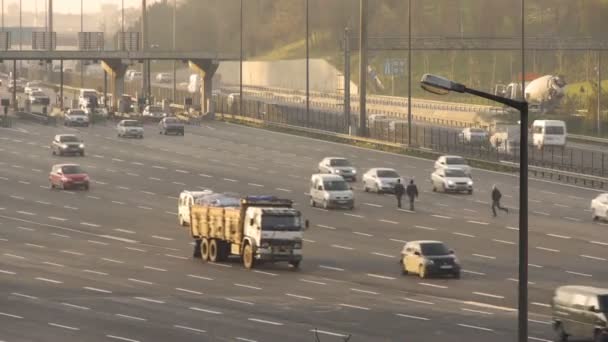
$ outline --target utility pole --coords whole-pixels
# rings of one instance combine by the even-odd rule
[[[309,85],[310,81],[309,70],[309,16],[309,0],[305,0],[306,8],[305,7],[306,15],[306,126],[309,127],[310,115],[310,89]]]
[[[53,0],[48,0],[48,26],[48,30],[50,38],[50,45],[49,50],[53,50],[54,49],[53,34]]]
[[[359,91],[359,105],[360,109],[359,136],[367,136],[366,97],[367,67],[367,16],[368,0],[360,0],[360,70],[359,80],[360,78]]]
[[[142,42],[142,52],[145,52],[148,48],[147,23],[147,0],[142,0],[142,13],[141,20]],[[146,99],[149,94],[147,94],[148,88],[148,83],[150,82],[148,70],[149,66],[148,60],[143,60],[142,85],[142,94]]]
[[[172,46],[174,53],[176,50],[176,12],[177,4],[176,0],[174,0],[173,3],[173,23],[172,31],[173,35],[172,42]],[[175,103],[176,99],[176,84],[177,61],[173,59],[173,79],[172,98],[172,102]]]
[[[344,34],[344,110],[345,122],[348,134],[351,135],[351,119],[350,100],[351,102],[350,93],[350,43],[349,28],[346,26]]]
[[[80,87],[83,88],[84,86],[84,60],[80,60]],[[81,20],[80,31],[83,36],[83,40],[84,38],[84,33],[83,35],[84,29],[83,10],[83,0],[81,0]]]
[[[408,146],[412,146],[412,91],[412,51],[411,47],[412,39],[412,0],[408,0],[408,102]]]
[[[602,61],[601,54],[601,50],[598,50],[597,55],[598,53],[597,60],[597,84],[598,88],[597,97],[597,135],[601,137],[601,94],[602,90],[601,77],[601,59]]]
[[[240,0],[240,52],[239,75],[239,111],[238,115],[242,115],[243,101],[243,45],[243,0]]]

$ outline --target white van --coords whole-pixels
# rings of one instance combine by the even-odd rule
[[[333,174],[315,174],[311,176],[310,191],[310,200],[311,206],[315,207],[318,204],[325,208],[341,208],[354,209],[354,194],[350,185],[346,182],[342,176]]]
[[[178,221],[181,226],[190,226],[190,210],[191,206],[195,203],[196,199],[201,197],[206,196],[213,194],[212,190],[196,191],[188,191],[186,190],[181,192],[178,201]]]
[[[82,110],[88,107],[89,103],[91,100],[97,102],[97,97],[98,95],[96,90],[94,89],[82,89],[80,90],[79,99],[79,106]]]
[[[541,150],[545,146],[550,146],[565,147],[567,131],[565,122],[560,120],[534,120],[532,127],[532,135],[533,145]]]

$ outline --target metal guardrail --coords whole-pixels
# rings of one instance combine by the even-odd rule
[[[586,187],[589,183],[593,188],[597,187],[604,189],[608,184],[608,178],[585,174],[576,173],[557,169],[552,169],[529,165],[528,168],[530,173],[532,173],[536,176],[544,178],[556,179],[560,181],[572,182],[575,184],[582,182]],[[519,168],[519,163],[515,163],[506,161],[502,161],[499,163],[506,165]]]
[[[604,144],[608,145],[608,139],[604,138],[595,137],[591,136],[568,134],[567,137],[569,139],[578,140],[587,142],[591,142],[599,144]]]
[[[56,125],[57,121],[55,117],[41,114],[42,113],[24,112],[17,112],[16,114],[18,118],[38,122],[47,125]]]

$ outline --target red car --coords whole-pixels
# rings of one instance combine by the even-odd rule
[[[53,166],[49,176],[51,190],[56,188],[63,189],[81,187],[88,191],[89,187],[89,176],[78,164],[58,164]]]

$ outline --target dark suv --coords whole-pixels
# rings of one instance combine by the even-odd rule
[[[53,155],[58,155],[62,156],[66,154],[75,154],[83,156],[85,155],[85,146],[83,142],[76,135],[70,134],[60,134],[55,136],[55,137],[51,144],[51,150]]]
[[[608,289],[604,289],[586,286],[561,286],[556,289],[551,303],[553,320],[553,327],[556,334],[555,341],[568,341],[571,337],[579,341],[608,342],[608,328],[607,324],[608,306]]]
[[[159,133],[166,135],[171,133],[184,136],[184,124],[178,119],[174,117],[164,117],[159,123]]]

